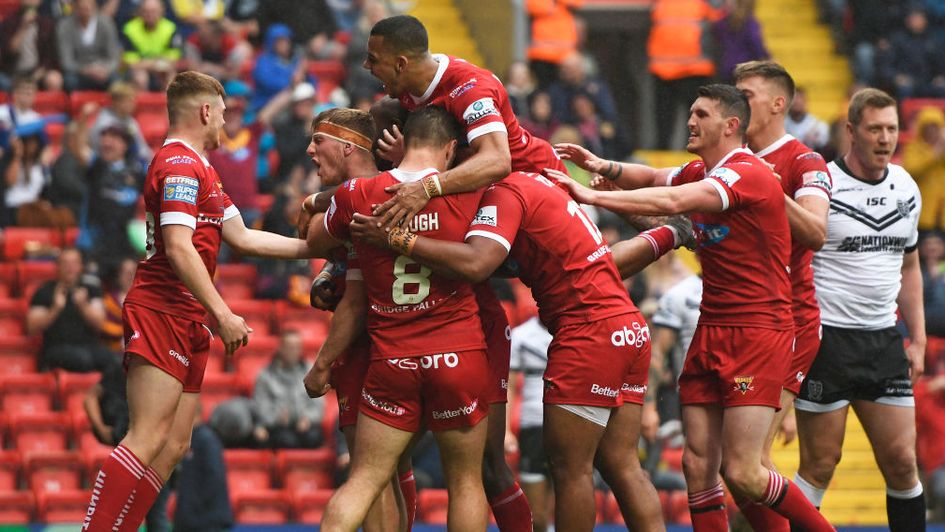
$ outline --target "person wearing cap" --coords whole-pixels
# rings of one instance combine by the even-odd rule
[[[311,122],[315,114],[316,90],[310,83],[304,82],[295,86],[292,92],[291,105],[288,110],[277,117],[273,124],[276,148],[279,156],[279,169],[272,169],[272,175],[276,176],[279,181],[285,180],[296,168],[301,167],[307,173],[315,168],[306,152],[309,141]]]
[[[302,55],[292,42],[293,32],[289,27],[283,24],[273,24],[266,31],[264,42],[264,51],[258,58],[252,74],[256,93],[251,100],[250,110],[255,111],[259,110],[278,93],[306,79],[305,64]],[[314,83],[314,79],[307,80]]]
[[[136,105],[137,89],[130,83],[120,81],[112,84],[109,88],[109,93],[111,100],[111,105],[101,109],[90,129],[90,141],[93,149],[98,150],[100,134],[107,128],[114,125],[118,125],[129,133],[132,139],[131,152],[144,162],[150,161],[153,154],[143,135],[139,124],[134,116]]]

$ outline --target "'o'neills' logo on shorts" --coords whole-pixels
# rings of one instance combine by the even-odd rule
[[[477,399],[467,405],[454,410],[433,411],[432,416],[434,420],[450,419],[462,416],[469,416],[475,411],[478,405],[478,399]]]
[[[366,401],[373,408],[394,416],[401,416],[405,414],[405,408],[385,402],[377,400],[371,395],[362,389],[362,399]]]
[[[169,355],[186,367],[190,367],[190,362],[187,358],[176,351],[172,349],[169,351]]]
[[[609,387],[605,386],[601,386],[597,384],[593,384],[591,387],[591,394],[599,395],[613,398],[618,396],[619,390],[613,389]]]
[[[744,395],[749,391],[755,390],[752,384],[754,376],[746,376],[744,377],[734,377],[735,385],[733,390],[740,392]]]

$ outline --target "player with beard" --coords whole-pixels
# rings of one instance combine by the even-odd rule
[[[219,147],[224,118],[224,90],[218,81],[197,71],[179,73],[167,88],[169,136],[152,161],[144,186],[148,256],[139,265],[123,308],[125,355],[130,423],[128,433],[107,459],[95,479],[83,530],[100,531],[135,531],[189,445],[212,334],[205,324],[209,312],[219,325],[219,334],[229,355],[248,343],[252,328],[231,311],[212,283],[221,240],[243,255],[291,259],[309,258],[313,256],[305,241],[246,228],[238,210],[225,193],[219,177],[206,159],[206,153]]]

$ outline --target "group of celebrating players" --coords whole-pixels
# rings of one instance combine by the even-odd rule
[[[221,239],[247,256],[330,259],[314,299],[334,312],[329,334],[303,384],[313,397],[336,389],[342,430],[352,449],[351,474],[327,504],[322,531],[410,529],[417,500],[408,457],[412,441],[425,430],[433,431],[441,453],[449,495],[448,530],[484,531],[491,509],[501,531],[531,531],[531,510],[504,456],[510,335],[505,313],[486,282],[490,276],[518,276],[533,291],[541,320],[553,335],[544,378],[544,444],[556,496],[555,527],[563,531],[592,530],[595,522],[593,471],[595,466],[614,492],[625,521],[636,530],[665,530],[658,496],[636,456],[650,362],[650,337],[646,321],[631,301],[621,280],[691,239],[691,228],[664,220],[630,240],[609,245],[580,204],[599,206],[632,217],[689,214],[695,229],[705,285],[700,322],[679,381],[686,440],[684,465],[694,530],[728,531],[722,478],[755,530],[834,530],[816,509],[833,472],[813,431],[830,431],[820,415],[851,403],[802,393],[808,411],[799,413],[802,453],[801,475],[791,483],[774,470],[768,455],[778,426],[799,393],[821,345],[821,322],[811,262],[827,239],[832,177],[823,159],[784,132],[783,118],[795,90],[791,76],[775,62],[752,62],[738,66],[735,85],[702,86],[690,110],[688,150],[701,158],[675,170],[602,160],[575,144],[551,146],[520,127],[501,83],[492,73],[457,58],[429,53],[425,27],[414,17],[396,16],[378,22],[372,30],[364,66],[383,83],[389,96],[368,113],[351,109],[326,110],[315,118],[308,150],[324,183],[338,188],[305,198],[298,240],[246,228],[204,155],[218,146],[224,111],[222,86],[196,71],[180,73],[168,88],[169,138],[152,161],[145,187],[148,248],[124,308],[130,429],[97,476],[84,529],[134,531],[186,449],[212,334],[202,325],[210,312],[229,354],[248,342],[251,329],[230,310],[211,282]],[[843,171],[856,178],[889,166],[889,107],[895,128],[895,101],[870,88],[854,96],[849,117],[855,145]],[[913,463],[886,476],[891,490],[922,497]],[[904,309],[912,337],[912,370],[921,372],[919,318]],[[569,179],[562,158],[598,175],[588,189]],[[906,235],[912,210],[899,209]]]

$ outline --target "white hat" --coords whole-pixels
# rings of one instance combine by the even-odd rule
[[[308,82],[302,82],[295,86],[292,92],[292,101],[297,102],[314,98],[316,94],[315,88]]]

